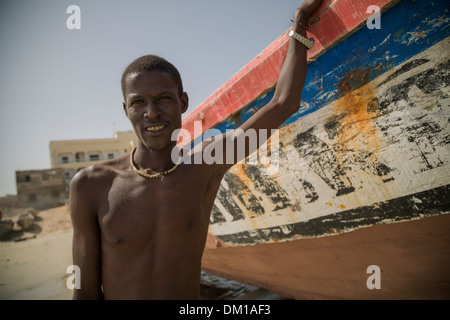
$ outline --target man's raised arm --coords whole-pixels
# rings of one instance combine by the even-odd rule
[[[277,129],[291,116],[298,110],[300,103],[302,91],[305,82],[307,69],[307,46],[293,37],[289,39],[289,48],[282,68],[280,73],[272,100],[249,119],[241,127],[244,131],[251,128],[256,130],[263,129]],[[306,38],[306,28],[309,18],[320,6],[323,0],[305,0],[295,13],[294,20],[291,30],[303,37]]]
[[[211,140],[203,144],[203,149],[207,148],[212,148],[211,143],[220,143],[223,147],[223,168],[227,169],[231,166],[249,155],[266,142],[270,135],[272,129],[277,129],[290,117],[299,109],[302,91],[306,79],[307,63],[307,46],[293,37],[291,37],[287,54],[279,76],[273,98],[270,102],[258,111],[235,131],[232,131],[215,137]],[[324,0],[305,0],[295,13],[291,30],[302,37],[306,40],[306,29],[309,17],[319,8]],[[238,137],[241,135],[245,135],[248,130],[256,130],[257,140],[257,146],[246,142],[243,147],[239,141],[244,141]],[[226,145],[234,144],[234,154],[226,156],[227,150]],[[266,130],[265,134],[259,134],[261,130]],[[229,160],[234,157],[234,161]]]

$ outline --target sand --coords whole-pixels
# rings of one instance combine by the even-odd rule
[[[63,206],[56,208],[39,212],[32,227],[24,232],[15,227],[14,231],[0,241],[0,299],[7,299],[20,300],[24,299],[31,300],[55,299],[62,300],[71,299],[73,292],[66,287],[66,278],[70,275],[65,273],[68,266],[72,264],[72,254],[71,250],[72,240],[72,228],[68,207]],[[18,217],[12,216],[13,221]],[[14,242],[19,239],[23,241]]]

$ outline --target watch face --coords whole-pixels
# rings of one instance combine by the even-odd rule
[[[293,29],[292,31],[291,29],[288,34],[288,36],[292,36],[294,33]]]

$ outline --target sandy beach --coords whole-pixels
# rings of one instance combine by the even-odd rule
[[[0,299],[11,299],[15,300],[30,299],[71,299],[73,292],[66,287],[66,268],[72,264],[71,248],[72,240],[72,229],[68,207],[63,206],[56,208],[39,212],[32,227],[26,231],[22,231],[16,226],[10,234],[3,236],[0,245]],[[13,220],[17,219],[16,215],[11,217]]]

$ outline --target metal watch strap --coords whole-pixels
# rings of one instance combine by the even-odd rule
[[[288,34],[288,36],[292,37],[297,40],[304,45],[309,49],[311,49],[314,45],[314,40],[313,38],[309,39],[306,38],[297,33],[292,30],[290,30]]]

